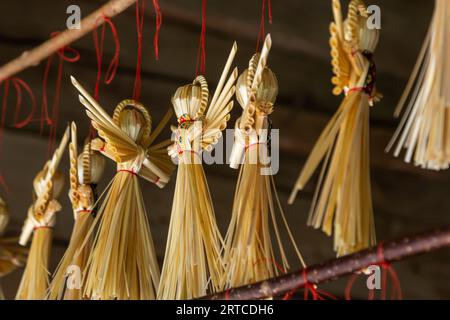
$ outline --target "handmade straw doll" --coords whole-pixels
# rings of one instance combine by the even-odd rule
[[[46,163],[42,171],[39,172],[33,181],[35,200],[28,210],[28,216],[25,221],[19,241],[22,246],[25,246],[33,232],[33,237],[25,269],[16,296],[16,300],[40,300],[45,298],[49,282],[49,274],[48,267],[50,255],[53,230],[56,220],[55,214],[62,209],[57,199],[61,192],[63,187],[63,175],[57,169],[69,139],[70,132],[68,127],[59,146],[55,151],[51,160]]]
[[[87,264],[83,291],[85,296],[94,299],[121,299],[144,300],[156,298],[156,292],[160,276],[159,268],[148,222],[138,176],[155,184],[161,188],[165,186],[174,167],[166,151],[170,140],[157,144],[154,141],[169,119],[172,113],[167,114],[164,119],[153,132],[150,115],[143,105],[133,100],[125,100],[118,104],[112,119],[72,76],[72,82],[80,93],[79,98],[99,135],[104,140],[98,139],[92,141],[91,148],[100,152],[117,163],[117,172],[111,183],[102,204],[99,208],[94,223],[98,228]]]
[[[18,268],[24,265],[26,258],[27,250],[17,244],[17,238],[4,238],[3,235],[9,221],[9,211],[7,206],[4,200],[0,196],[0,281],[4,277]],[[0,300],[5,299],[0,282]]]
[[[281,238],[276,215],[278,210],[300,260],[304,267],[303,261],[288,227],[276,191],[268,152],[268,144],[270,137],[270,121],[269,116],[273,111],[274,105],[278,92],[278,84],[276,76],[266,65],[267,57],[272,41],[268,34],[261,54],[255,54],[250,61],[249,68],[242,73],[237,81],[236,97],[244,111],[242,117],[237,120],[235,128],[235,140],[231,156],[230,166],[237,169],[242,162],[236,190],[230,224],[225,241],[224,259],[225,267],[223,283],[225,288],[236,287],[264,280],[275,276],[289,268]],[[271,230],[274,231],[281,259],[278,266],[273,247]]]
[[[90,229],[93,223],[95,213],[94,206],[96,199],[96,187],[103,173],[105,164],[105,160],[98,151],[93,151],[89,140],[86,141],[82,153],[78,156],[77,147],[77,136],[76,123],[71,123],[71,142],[69,146],[70,158],[70,189],[69,196],[72,204],[75,222],[69,245],[55,273],[50,286],[48,298],[52,299],[79,300],[83,298],[82,289],[82,272],[86,266],[88,257],[91,247]]]
[[[415,165],[426,169],[439,170],[448,169],[450,158],[450,71],[448,39],[450,34],[450,0],[436,0],[433,18],[426,38],[416,64],[403,95],[395,111],[395,116],[398,117],[407,103],[400,123],[386,150],[388,153],[395,145],[394,156],[399,156],[403,148],[407,150],[404,158],[407,163],[413,161]]]
[[[350,1],[347,19],[343,21],[339,0],[332,1],[335,22],[331,23],[331,51],[334,76],[332,82],[335,86],[333,93],[337,95],[344,92],[345,97],[339,108],[320,136],[301,172],[290,198],[289,203],[293,202],[298,191],[304,188],[321,161],[323,165],[307,224],[321,229],[328,235],[334,234],[334,249],[340,257],[376,244],[371,195],[369,161],[369,115],[370,107],[381,98],[375,87],[375,65],[373,61],[373,54],[378,42],[379,30],[367,28],[368,13],[364,4],[361,0]]]
[[[190,84],[178,88],[172,98],[172,102],[178,121],[178,127],[173,127],[174,144],[168,148],[171,157],[178,161],[178,171],[164,262],[158,294],[158,299],[188,299],[201,296],[210,291],[217,291],[220,287],[220,281],[223,274],[223,265],[221,256],[222,238],[216,224],[213,206],[202,164],[202,150],[211,151],[217,142],[226,126],[233,104],[231,100],[235,91],[234,83],[237,77],[237,69],[234,69],[227,81],[226,80],[238,46],[234,44],[231,51],[215,92],[210,101],[208,85],[204,76],[199,76]]]

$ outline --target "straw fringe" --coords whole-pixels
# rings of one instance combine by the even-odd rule
[[[16,295],[16,300],[41,300],[45,299],[47,289],[49,282],[49,270],[48,272],[49,260],[53,230],[50,228],[40,228],[35,230],[32,241],[26,266]]]
[[[304,188],[322,161],[322,165],[307,224],[320,229],[328,235],[334,236],[334,249],[340,257],[368,247],[376,243],[371,194],[369,158],[369,116],[370,106],[381,98],[375,87],[375,66],[372,60],[372,55],[378,43],[378,30],[369,30],[366,25],[367,13],[362,0],[354,0],[350,2],[347,20],[343,23],[339,0],[332,0],[335,20],[331,25],[332,64],[335,75],[331,81],[335,86],[333,93],[338,94],[344,91],[346,96],[335,114],[324,129],[307,160],[292,192],[289,202],[293,202],[298,192]],[[346,69],[351,65],[350,72]]]
[[[223,240],[216,223],[212,202],[202,164],[201,151],[211,151],[221,136],[230,117],[229,113],[233,105],[231,99],[235,91],[235,83],[237,76],[236,67],[227,79],[237,48],[236,42],[234,43],[215,91],[209,104],[209,91],[207,81],[203,76],[199,76],[190,84],[178,88],[173,97],[172,102],[178,121],[178,127],[172,127],[174,143],[168,147],[168,152],[171,157],[179,162],[168,237],[158,294],[158,299],[186,299],[195,298],[220,289],[220,284],[223,273],[223,264],[221,254]]]
[[[222,280],[222,289],[236,287],[270,278],[285,272],[289,269],[289,265],[279,230],[276,211],[280,213],[285,228],[290,238],[293,247],[297,254],[301,264],[305,265],[288,225],[278,197],[271,169],[268,146],[270,139],[270,121],[269,116],[273,111],[278,91],[278,82],[275,75],[266,65],[270,46],[270,34],[266,39],[264,44],[265,52],[261,54],[255,54],[249,62],[249,68],[242,73],[237,82],[237,92],[236,96],[243,109],[243,115],[246,120],[246,124],[242,125],[242,116],[235,124],[235,140],[231,157],[230,166],[236,168],[240,162],[242,152],[244,161],[241,166],[234,199],[231,220],[225,240],[224,255],[225,271]],[[276,248],[281,260],[277,261]],[[273,237],[277,241],[275,246],[273,242]]]
[[[125,100],[117,105],[112,119],[106,112],[73,76],[72,82],[79,92],[80,102],[85,106],[87,115],[103,140],[95,139],[92,144],[93,150],[97,150],[117,163],[117,173],[105,192],[107,192],[89,233],[93,232],[94,227],[98,228],[95,236],[92,250],[88,259],[83,282],[85,296],[94,299],[124,299],[139,300],[155,299],[160,273],[140,186],[138,176],[154,183],[161,188],[165,186],[174,167],[167,154],[160,152],[167,144],[163,143],[151,145],[168,120],[171,115],[167,114],[155,130],[155,134],[151,134],[152,122],[149,112],[142,104],[133,100]]]
[[[386,149],[386,153],[393,149],[394,156],[398,157],[405,148],[404,161],[408,163],[412,162],[423,169],[438,170],[448,169],[450,160],[450,108],[450,65],[448,58],[450,51],[448,47],[448,37],[450,33],[450,3],[446,0],[436,0],[432,22],[415,66],[403,95],[396,108],[395,113],[396,118],[404,110],[403,115],[398,127]]]

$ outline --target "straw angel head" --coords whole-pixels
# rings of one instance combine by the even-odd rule
[[[242,162],[245,150],[250,146],[267,143],[269,124],[268,116],[273,112],[273,108],[278,94],[278,82],[276,77],[272,70],[267,67],[267,61],[272,42],[270,34],[268,34],[264,42],[263,48],[261,53],[256,53],[251,59],[249,63],[249,67],[241,74],[237,82],[237,86],[236,97],[243,110],[242,116],[236,121],[235,130],[235,139],[230,160],[230,167],[237,168]]]
[[[34,192],[34,201],[28,211],[28,215],[25,221],[19,241],[19,244],[24,245],[26,244],[34,228],[43,227],[53,227],[55,223],[55,213],[61,210],[61,207],[57,199],[61,193],[64,185],[64,177],[62,173],[58,171],[58,166],[68,142],[70,133],[69,128],[67,128],[63,137],[58,147],[55,151],[51,159],[46,163],[44,167],[36,176],[33,182]]]
[[[105,111],[74,77],[71,77],[72,84],[76,87],[79,92],[79,100],[86,108],[86,113],[91,120],[93,126],[97,131],[101,139],[96,139],[92,141],[91,146],[93,150],[99,151],[104,155],[116,162],[118,171],[128,171],[138,175],[162,188],[166,185],[169,180],[170,175],[174,168],[168,156],[163,150],[170,143],[164,142],[157,144],[153,143],[156,138],[170,117],[169,112],[152,132],[152,120],[147,109],[143,104],[133,100],[124,100],[116,106],[112,119]]]
[[[178,122],[178,127],[172,126],[173,138],[174,142],[168,149],[169,155],[173,158],[187,159],[184,155],[191,154],[200,155],[202,150],[211,151],[222,135],[222,131],[226,128],[227,122],[230,118],[229,114],[233,106],[233,101],[230,101],[235,93],[235,83],[238,73],[237,68],[234,69],[228,79],[226,79],[237,49],[236,43],[234,43],[226,64],[213,97],[210,99],[208,84],[204,76],[200,75],[190,84],[178,88],[172,98],[172,102]]]
[[[77,143],[77,129],[76,124],[72,121],[71,128],[71,142],[69,146],[70,160],[70,187],[69,196],[75,213],[82,211],[92,211],[94,204],[94,192],[91,186],[97,184],[103,174],[105,163],[105,159],[97,152],[91,149],[91,143],[89,139],[86,140],[82,152],[78,156]],[[76,215],[74,219],[78,219]]]
[[[368,13],[366,6],[362,0],[352,0],[349,4],[347,17],[343,21],[340,0],[332,0],[334,20],[331,24],[330,29],[331,36],[330,40],[333,72],[332,82],[335,87],[332,94],[339,95],[343,92],[347,93],[353,90],[365,91],[370,97],[370,104],[377,102],[381,99],[381,94],[377,93],[375,86],[376,68],[373,59],[373,55],[378,43],[379,37],[379,30],[375,28],[369,28],[367,23]]]

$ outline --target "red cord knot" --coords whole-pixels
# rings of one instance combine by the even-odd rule
[[[80,59],[80,55],[79,51],[69,46],[63,46],[57,50],[57,53],[60,58],[67,62],[76,62]],[[52,38],[60,34],[60,32],[59,31],[55,31],[50,34],[51,38]],[[71,56],[67,56],[65,52],[68,52],[72,54]]]
[[[380,300],[386,300],[388,299],[393,300],[402,300],[402,292],[400,282],[397,273],[389,262],[387,262],[384,253],[384,249],[383,244],[384,243],[380,242],[377,247],[376,258],[376,265],[381,268],[381,279],[380,288],[376,288],[380,290]],[[359,276],[364,273],[357,274],[353,274],[349,280],[346,286],[345,291],[345,296],[346,300],[351,300],[351,290],[355,282]],[[375,289],[370,289],[369,287],[368,300],[375,300]],[[388,298],[388,283],[389,277],[391,281],[390,295]]]
[[[128,169],[118,169],[117,172],[124,172],[137,176],[137,173],[135,171]]]
[[[246,151],[255,146],[262,145],[267,145],[267,142],[255,142],[257,143],[252,143],[245,146],[245,149]]]
[[[91,214],[92,212],[92,210],[84,209],[80,210],[79,211],[78,209],[77,214]]]
[[[42,225],[44,226],[36,226],[33,228],[33,232],[34,231],[41,229],[53,229],[53,228],[52,226],[48,226]]]
[[[230,300],[230,289],[227,289],[225,292],[225,300]]]
[[[390,264],[385,260],[384,253],[383,243],[381,242],[379,242],[377,249],[378,265],[381,267],[386,268],[390,267]]]
[[[297,291],[303,287],[304,289],[304,300],[309,300],[310,294],[311,294],[313,300],[324,300],[328,299],[333,300],[338,300],[338,298],[330,293],[320,289],[318,289],[317,285],[310,281],[308,277],[308,269],[305,267],[302,271],[303,284],[295,288],[286,294],[283,298],[283,300],[290,300]]]

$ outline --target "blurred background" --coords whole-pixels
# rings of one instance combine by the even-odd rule
[[[292,206],[287,205],[287,198],[305,159],[326,123],[338,106],[342,98],[331,95],[331,72],[328,41],[331,13],[330,0],[272,0],[273,24],[266,23],[266,30],[272,34],[273,44],[268,63],[279,79],[279,95],[272,118],[274,127],[280,129],[280,170],[275,178],[288,220],[308,264],[312,265],[333,258],[332,240],[321,233],[305,226],[308,211],[315,184],[315,179]],[[378,240],[388,240],[436,227],[450,224],[450,171],[432,172],[419,169],[383,152],[398,122],[392,115],[416,60],[431,18],[433,0],[374,0],[366,3],[380,5],[382,18],[381,40],[375,55],[378,71],[378,88],[385,98],[371,110],[371,168],[375,218]],[[194,77],[201,22],[201,0],[160,0],[163,20],[159,43],[159,61],[155,61],[152,46],[155,26],[154,11],[150,0],[146,2],[143,36],[142,101],[150,110],[156,123],[171,106],[170,99],[177,87],[192,81]],[[47,159],[48,127],[41,134],[38,121],[20,130],[12,127],[14,115],[14,91],[11,90],[0,153],[0,170],[8,184],[9,192],[1,192],[9,204],[12,216],[7,235],[18,235],[32,199],[32,180]],[[24,0],[12,1],[0,0],[0,65],[5,63],[48,39],[51,33],[65,28],[67,6],[79,4],[83,18],[107,1],[93,0],[50,0],[40,1]],[[207,5],[206,55],[206,75],[211,88],[215,87],[233,41],[237,40],[239,48],[235,63],[242,72],[255,50],[261,12],[261,0],[208,0]],[[450,250],[442,250],[395,264],[402,286],[405,299],[450,299]],[[89,89],[94,87],[97,70],[96,55],[92,35],[88,35],[71,45],[81,53],[81,59],[75,63],[64,63],[63,70],[58,136],[62,135],[67,121],[77,121],[80,142],[89,133],[89,124],[69,80],[69,75],[73,75]],[[113,20],[116,25],[120,42],[120,60],[117,75],[110,85],[100,84],[100,103],[110,114],[120,100],[132,97],[137,45],[135,10],[133,6]],[[141,182],[159,260],[163,258],[175,182],[173,178],[169,185],[161,190],[146,182]],[[238,172],[225,165],[212,165],[205,168],[221,230],[225,232],[229,220]],[[72,231],[73,217],[66,191],[61,198],[64,208],[58,215],[52,254],[52,272],[64,250]],[[41,109],[42,85],[45,61],[19,74],[33,90],[38,101],[38,113]],[[13,298],[23,270],[19,270],[1,280],[7,297]],[[113,39],[107,29],[103,57],[105,71],[114,51]],[[346,278],[323,286],[327,290],[338,296],[343,296]],[[51,69],[47,87],[50,103],[54,93],[57,66],[56,58]],[[110,160],[102,188],[113,177],[115,166]],[[229,127],[233,126],[241,111],[237,103]],[[355,289],[354,296],[360,298],[368,297],[363,287]],[[31,102],[24,97],[22,109],[25,116]],[[68,155],[60,168],[68,174]],[[300,265],[291,253],[293,270]],[[168,130],[163,135],[170,137]]]

